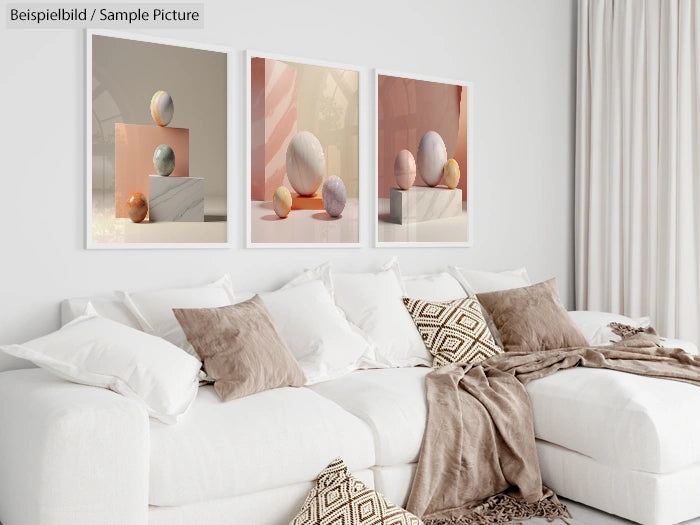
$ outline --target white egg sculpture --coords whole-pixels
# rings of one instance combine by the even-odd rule
[[[150,110],[152,118],[157,125],[163,127],[167,126],[173,118],[174,110],[174,104],[171,96],[166,91],[160,90],[153,94],[150,105]]]
[[[307,131],[302,131],[294,136],[290,142],[286,152],[286,168],[288,180],[292,187],[299,195],[309,197],[314,195],[322,183],[325,172],[325,157],[322,146],[314,134]]]
[[[417,165],[420,176],[427,185],[433,187],[439,183],[443,173],[443,168],[447,160],[447,154],[446,147],[442,138],[436,131],[428,131],[422,138],[419,145],[417,157]]]

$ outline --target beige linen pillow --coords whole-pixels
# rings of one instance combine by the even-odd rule
[[[556,280],[553,278],[548,281],[525,287],[507,290],[477,294],[477,298],[487,311],[495,324],[506,352],[532,352],[542,350],[587,346],[587,340],[577,327],[560,301]]]
[[[237,304],[215,308],[183,309],[173,309],[175,316],[203,363],[204,370],[213,379],[216,392],[224,402],[270,389],[287,386],[302,386],[305,382],[304,374],[289,349],[279,335],[261,298],[257,296]]]
[[[471,297],[443,302],[403,297],[403,301],[417,328],[427,348],[434,357],[432,366],[436,368],[452,363],[469,364],[477,363],[502,351],[496,343],[482,314],[481,306],[475,296]]]
[[[422,521],[414,515],[390,502],[382,495],[364,485],[361,481],[350,475],[342,459],[337,458],[322,471],[299,512],[289,524],[294,525],[343,524],[362,525],[422,525]]]

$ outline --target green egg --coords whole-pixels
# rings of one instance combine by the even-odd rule
[[[158,174],[162,176],[169,176],[173,171],[175,167],[175,155],[173,150],[168,144],[161,144],[155,149],[153,157],[153,164]]]

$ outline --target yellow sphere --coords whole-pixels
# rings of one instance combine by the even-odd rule
[[[449,189],[453,189],[457,187],[460,179],[460,169],[458,164],[455,159],[449,159],[446,163],[443,168],[443,175],[445,182]]]
[[[292,199],[290,191],[284,186],[280,186],[275,190],[273,198],[273,208],[278,217],[282,218],[286,218],[290,212],[292,207]]]

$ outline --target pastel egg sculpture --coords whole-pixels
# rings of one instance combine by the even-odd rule
[[[396,155],[394,166],[394,173],[397,184],[402,190],[407,190],[414,184],[416,176],[416,163],[413,156],[409,150],[403,149]]]
[[[447,154],[444,142],[440,135],[434,131],[428,131],[422,138],[419,145],[417,157],[417,164],[419,173],[424,182],[429,186],[434,187],[439,183],[443,173],[443,168],[447,160]]]
[[[285,218],[289,215],[292,207],[292,199],[290,191],[284,186],[280,186],[275,191],[273,195],[273,208],[278,217]]]
[[[449,189],[455,189],[459,183],[460,177],[460,170],[459,165],[455,159],[449,159],[445,164],[443,170],[443,175],[446,184]]]
[[[155,123],[159,126],[163,127],[168,125],[172,119],[174,112],[174,104],[170,95],[165,91],[160,90],[160,91],[155,92],[151,99],[150,108],[151,115]]]
[[[345,185],[340,177],[334,175],[327,178],[323,184],[322,193],[323,204],[326,211],[331,217],[339,217],[342,213],[346,204],[346,190]]]
[[[130,194],[127,200],[128,217],[135,223],[139,223],[143,221],[147,215],[148,209],[147,201],[143,193],[137,191]]]
[[[175,156],[174,152],[170,146],[166,144],[161,144],[155,149],[153,157],[153,164],[158,174],[162,176],[169,176],[173,171],[175,167]]]
[[[292,187],[299,195],[307,197],[313,196],[321,185],[325,172],[325,157],[322,146],[316,136],[307,131],[302,131],[294,136],[290,142],[286,152],[286,169],[288,179]]]

